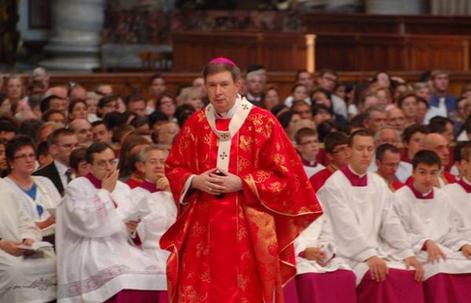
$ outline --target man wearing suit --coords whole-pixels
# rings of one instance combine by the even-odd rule
[[[64,128],[60,128],[51,133],[48,139],[49,147],[49,151],[54,160],[52,163],[40,169],[34,173],[34,175],[43,176],[49,178],[53,183],[61,195],[63,196],[66,187],[73,177],[69,164],[70,153],[78,146],[78,140],[76,134],[72,130]]]
[[[437,114],[435,115],[446,117],[450,117],[450,113],[451,114],[456,112],[456,97],[449,94],[448,90],[449,82],[449,74],[444,71],[436,70],[431,73],[432,79],[432,83],[434,92],[430,100],[430,106],[433,107]]]

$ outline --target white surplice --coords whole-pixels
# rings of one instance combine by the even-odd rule
[[[448,197],[451,205],[456,211],[459,217],[458,228],[467,231],[471,230],[471,193],[466,192],[460,184],[456,183],[452,183],[447,185],[442,189]],[[466,180],[462,180],[465,182],[470,182]]]
[[[137,228],[138,233],[142,243],[142,248],[146,253],[149,256],[153,258],[165,269],[167,260],[170,253],[166,250],[161,249],[159,243],[162,236],[176,220],[177,214],[177,208],[171,193],[163,191],[152,193],[142,188],[138,187],[133,190],[133,195],[140,196],[147,201],[144,203],[147,204],[150,211],[149,215],[143,217]]]
[[[295,241],[296,264],[297,274],[310,273],[321,273],[332,272],[341,269],[346,269],[350,270],[350,267],[344,262],[338,258],[334,258],[335,251],[334,240],[333,240],[331,227],[327,216],[323,215],[308,226],[298,237]],[[302,257],[302,253],[308,247],[314,247],[321,248],[325,255],[324,262],[328,262],[323,266],[318,263],[318,262]]]
[[[136,214],[137,208],[131,196],[131,191],[127,185],[118,181],[112,194],[104,189],[97,189],[87,177],[80,177],[69,183],[64,199],[57,209],[57,221],[56,242],[58,257],[58,302],[102,302],[124,289],[145,290],[166,290],[166,283],[165,268],[150,258],[140,249],[130,244],[129,235],[125,223]]]
[[[319,163],[318,163],[314,166],[310,166],[304,165],[303,167],[306,174],[308,178],[308,179],[312,177],[315,174],[324,169],[326,167]]]
[[[411,243],[419,261],[424,264],[424,278],[426,279],[438,273],[471,273],[471,260],[468,260],[459,250],[464,244],[471,244],[471,240],[468,232],[458,230],[457,222],[459,221],[459,216],[451,205],[447,195],[441,189],[433,188],[433,198],[423,199],[418,199],[409,186],[405,186],[394,193],[395,197],[394,207],[403,224],[409,237]],[[440,260],[440,262],[432,264],[427,262],[428,252],[421,250],[426,240],[433,240],[441,249],[447,257],[447,260]]]
[[[406,269],[403,259],[414,255],[406,234],[399,219],[394,212],[392,204],[392,194],[383,179],[374,173],[367,172],[367,186],[352,186],[350,181],[340,169],[330,177],[319,191],[318,196],[331,223],[336,251],[336,255],[349,265],[355,273],[357,285],[361,282],[364,275],[369,269],[365,261],[372,256],[378,256],[384,258],[390,268]]]
[[[32,176],[33,180],[37,187],[36,197],[34,200],[27,194],[9,177],[4,178],[8,187],[11,189],[15,196],[18,205],[22,207],[29,216],[36,222],[45,220],[51,216],[48,210],[55,209],[61,200],[61,196],[52,182],[48,178],[41,176]],[[54,226],[52,225],[42,231],[43,236],[46,236],[54,234]],[[40,205],[43,209],[41,216],[38,212],[37,205]]]
[[[34,253],[32,256],[13,256],[0,249],[0,302],[14,303],[33,302],[45,302],[54,300],[56,297],[56,259],[52,250]],[[19,207],[14,194],[5,183],[2,179],[0,185],[0,238],[4,240],[18,241],[20,242],[24,239],[31,239],[36,241],[40,241],[42,237],[40,232],[29,215],[25,212],[23,208]]]

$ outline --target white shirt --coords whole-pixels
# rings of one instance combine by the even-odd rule
[[[64,189],[66,189],[68,184],[67,179],[66,173],[69,169],[70,168],[66,166],[60,162],[56,160],[54,160],[54,164],[56,167],[58,171],[62,184]],[[73,177],[71,174],[71,178]]]

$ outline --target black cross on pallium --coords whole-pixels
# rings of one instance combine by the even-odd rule
[[[226,140],[229,139],[229,134],[225,133],[221,134],[220,136],[222,140]]]
[[[244,110],[248,110],[249,108],[250,107],[246,104],[242,104],[242,109]]]
[[[229,156],[224,152],[218,156],[223,160]]]

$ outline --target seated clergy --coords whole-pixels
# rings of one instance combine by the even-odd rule
[[[298,130],[295,135],[296,148],[302,160],[304,169],[308,178],[325,168],[322,164],[318,163],[316,159],[319,151],[319,144],[317,131],[314,128],[305,127]]]
[[[326,157],[328,163],[327,167],[313,175],[310,179],[311,184],[316,192],[323,186],[326,181],[334,172],[348,164],[348,143],[349,137],[343,132],[338,131],[328,134],[324,141],[325,145],[325,149]]]
[[[29,215],[25,212],[24,208],[19,207],[14,194],[8,187],[2,179],[0,179],[0,195],[1,199],[0,208],[0,302],[14,303],[35,302],[47,302],[56,299],[56,259],[52,250],[47,250],[31,253],[31,251],[19,248],[21,244],[30,246],[35,242],[41,240],[41,233]]]
[[[133,198],[139,200],[144,199],[144,206],[149,213],[143,217],[137,228],[137,233],[142,244],[142,249],[150,256],[154,258],[164,267],[166,263],[169,252],[160,248],[159,243],[161,237],[176,220],[177,212],[177,208],[170,191],[169,183],[164,174],[164,163],[169,151],[155,145],[151,145],[143,149],[138,155],[138,160],[136,164],[137,169],[144,177],[144,181],[137,187],[132,190]]]
[[[312,303],[323,302],[340,303],[356,302],[356,292],[355,275],[346,263],[335,257],[335,250],[330,223],[325,215],[311,223],[309,227],[302,232],[295,242],[296,260],[297,274],[296,279],[298,298],[299,303]],[[336,288],[334,292],[328,290]]]
[[[471,244],[470,232],[464,230],[460,230],[457,223],[459,216],[452,207],[448,197],[444,191],[433,187],[435,181],[441,170],[441,164],[439,156],[433,151],[422,150],[418,152],[412,160],[414,181],[395,192],[395,208],[404,226],[410,237],[411,242],[419,260],[424,263],[425,295],[427,302],[468,302],[471,295]]]
[[[166,280],[164,267],[145,255],[141,249],[135,247],[130,240],[130,234],[134,232],[138,220],[137,215],[139,207],[133,200],[128,186],[119,181],[114,151],[105,143],[94,143],[87,150],[85,157],[92,173],[75,179],[68,186],[64,199],[57,209],[57,221],[56,242],[58,258],[58,302],[159,302],[159,297],[164,293],[159,290],[166,290]]]
[[[54,225],[55,221],[54,210],[61,198],[59,193],[52,182],[48,178],[41,176],[32,176],[34,171],[36,155],[35,154],[35,147],[31,139],[26,136],[18,136],[8,142],[6,148],[6,156],[10,170],[9,175],[4,179],[7,187],[11,189],[18,207],[21,207],[32,219],[42,232],[44,236],[52,236],[54,233]]]
[[[357,130],[350,136],[349,145],[350,156],[348,165],[336,171],[318,192],[319,197],[323,204],[325,212],[331,223],[336,251],[336,256],[342,259],[351,267],[357,278],[357,294],[358,302],[423,302],[423,295],[421,279],[423,271],[422,267],[415,257],[408,239],[399,219],[394,212],[392,202],[393,196],[383,179],[378,175],[367,170],[374,154],[374,141],[372,135],[365,130]]]
[[[461,155],[460,166],[463,173],[463,177],[456,183],[446,185],[444,188],[444,192],[448,195],[451,205],[456,211],[460,218],[459,223],[459,229],[470,230],[471,228],[471,156],[471,141],[466,143],[466,145],[461,148]]]

